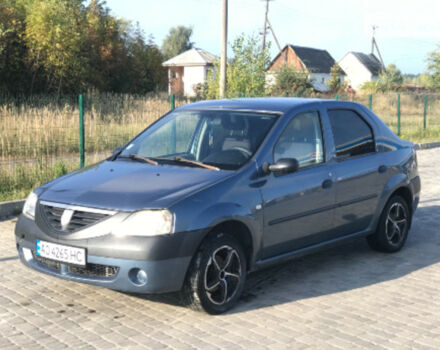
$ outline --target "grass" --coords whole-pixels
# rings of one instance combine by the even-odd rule
[[[13,199],[24,198],[31,189],[79,167],[79,159],[78,109],[75,96],[67,96],[59,99],[49,96],[37,96],[32,98],[0,99],[0,201]],[[144,96],[107,94],[84,95],[85,108],[86,163],[90,164],[108,156],[115,147],[125,143],[162,115],[169,111],[170,105],[166,95]],[[423,130],[423,96],[417,95],[401,94],[401,137],[416,143],[440,141],[440,95],[430,95],[428,100],[427,129]],[[391,94],[378,94],[373,96],[373,110],[393,131],[397,132],[397,121],[396,112],[397,104],[396,93]],[[351,99],[368,106],[368,94],[353,96],[340,96],[339,99]],[[176,106],[189,102],[185,100],[176,100]]]
[[[401,107],[400,134],[401,138],[417,143],[422,143],[436,141],[440,141],[440,95],[428,95],[427,121],[426,130],[423,127],[424,95],[414,94],[401,94],[401,99],[400,103]],[[389,93],[387,94],[377,94],[373,95],[373,103],[372,110],[397,134],[397,97],[396,93]],[[353,100],[368,106],[368,95],[358,95]]]

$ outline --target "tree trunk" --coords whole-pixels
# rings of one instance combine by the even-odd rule
[[[57,102],[59,99],[62,85],[62,77],[61,75],[59,82],[57,96]]]

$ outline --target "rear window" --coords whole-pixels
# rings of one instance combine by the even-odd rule
[[[362,155],[375,152],[375,149],[373,133],[371,127],[355,112],[351,110],[329,110],[328,113],[335,143],[336,152],[337,158],[345,158]]]

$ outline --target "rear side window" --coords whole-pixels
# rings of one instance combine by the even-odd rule
[[[372,130],[370,126],[355,112],[351,110],[329,110],[328,112],[335,143],[337,157],[344,158],[362,155],[375,152],[374,140]]]

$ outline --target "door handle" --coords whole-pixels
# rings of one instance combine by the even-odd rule
[[[334,182],[330,179],[327,179],[323,181],[322,184],[322,188],[324,189],[328,189],[332,187],[333,183]]]
[[[387,166],[383,165],[382,165],[380,166],[379,166],[378,171],[380,174],[381,172],[381,174],[386,172],[387,170]]]

